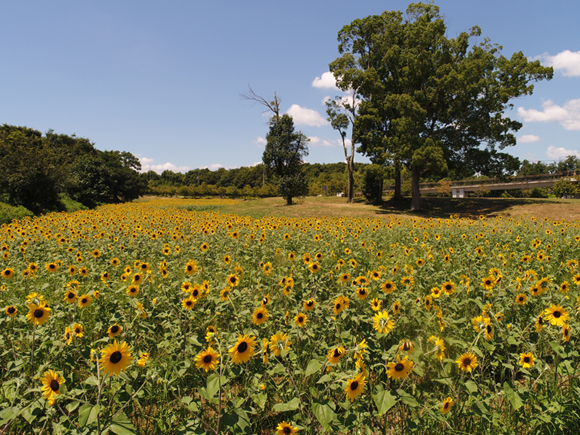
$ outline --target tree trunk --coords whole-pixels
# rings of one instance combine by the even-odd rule
[[[419,187],[420,175],[420,168],[414,165],[412,167],[412,192],[411,211],[421,211],[420,202],[420,191]]]
[[[287,204],[285,205],[289,206],[293,204],[292,201],[292,196],[290,195],[289,194],[286,198]]]
[[[348,177],[348,203],[353,203],[354,191],[354,178],[353,171],[354,173],[353,157],[352,155],[347,159]]]
[[[395,184],[394,199],[398,200],[403,199],[401,189],[402,191],[401,178],[401,170],[400,165],[399,163],[395,163]]]

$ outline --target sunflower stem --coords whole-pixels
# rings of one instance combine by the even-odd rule
[[[34,353],[35,341],[36,325],[34,325],[33,328],[33,335],[31,349],[31,369],[32,377],[34,377],[35,370],[34,369]]]
[[[97,370],[98,391],[97,404],[98,407],[99,405],[99,410],[100,412],[101,393],[101,386],[100,371],[100,367],[98,359],[95,355],[96,360]],[[97,431],[98,435],[102,434],[101,433],[100,420],[100,413],[99,411],[97,414]]]

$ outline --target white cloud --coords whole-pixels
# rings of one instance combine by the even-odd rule
[[[314,146],[319,146],[334,147],[337,145],[333,141],[321,139],[315,136],[309,137],[310,140],[310,144]]]
[[[330,89],[334,89],[338,90],[334,76],[331,72],[324,72],[321,77],[316,77],[312,83],[312,86],[316,88]]]
[[[267,144],[267,140],[264,138],[260,136],[258,136],[254,141],[255,144],[261,145],[265,145]]]
[[[523,143],[531,143],[536,142],[540,140],[540,137],[536,135],[524,135],[518,138],[518,142]]]
[[[169,162],[162,164],[153,164],[155,159],[143,157],[139,158],[141,165],[141,172],[147,172],[151,170],[157,173],[161,174],[163,171],[168,170],[175,172],[180,172],[184,173],[190,170],[190,168],[186,166],[178,166],[174,164]]]
[[[292,116],[293,120],[296,125],[302,125],[315,126],[320,127],[328,124],[328,122],[316,111],[312,109],[304,108],[296,104],[293,104],[286,113]]]
[[[546,155],[549,159],[554,159],[558,160],[566,158],[568,156],[573,155],[580,159],[580,152],[577,150],[569,150],[562,147],[549,146],[547,150]]]
[[[580,130],[580,97],[579,99],[569,100],[562,106],[557,105],[550,100],[548,100],[542,103],[543,111],[539,111],[535,109],[531,109],[527,110],[522,107],[518,107],[518,114],[525,122],[557,122],[567,130]]]
[[[580,51],[572,52],[570,50],[566,50],[553,56],[546,53],[533,59],[542,59],[544,64],[548,66],[552,66],[555,70],[561,70],[563,75],[571,77],[576,76],[580,76]]]

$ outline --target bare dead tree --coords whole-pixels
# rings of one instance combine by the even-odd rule
[[[281,100],[277,98],[276,92],[274,92],[274,98],[272,101],[268,101],[264,98],[256,94],[248,84],[249,92],[241,94],[241,97],[244,99],[256,102],[267,108],[263,113],[271,112],[275,115],[278,120],[279,117],[279,108]]]

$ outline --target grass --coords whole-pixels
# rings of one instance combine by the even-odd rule
[[[580,218],[580,200],[546,199],[492,198],[422,198],[422,210],[418,212],[410,212],[410,199],[397,200],[387,199],[380,205],[371,204],[360,198],[355,199],[354,204],[348,204],[344,198],[336,197],[311,197],[297,198],[293,206],[286,206],[284,199],[279,197],[270,198],[241,200],[237,201],[233,204],[216,207],[200,206],[197,211],[216,211],[227,214],[236,214],[260,218],[269,216],[308,217],[318,216],[335,217],[377,217],[377,215],[398,215],[406,217],[441,218],[447,218],[451,215],[474,218],[483,215],[490,217],[498,216],[509,217],[518,217],[525,214],[541,217],[545,216],[572,221]],[[143,197],[141,201],[150,201],[154,197]]]

